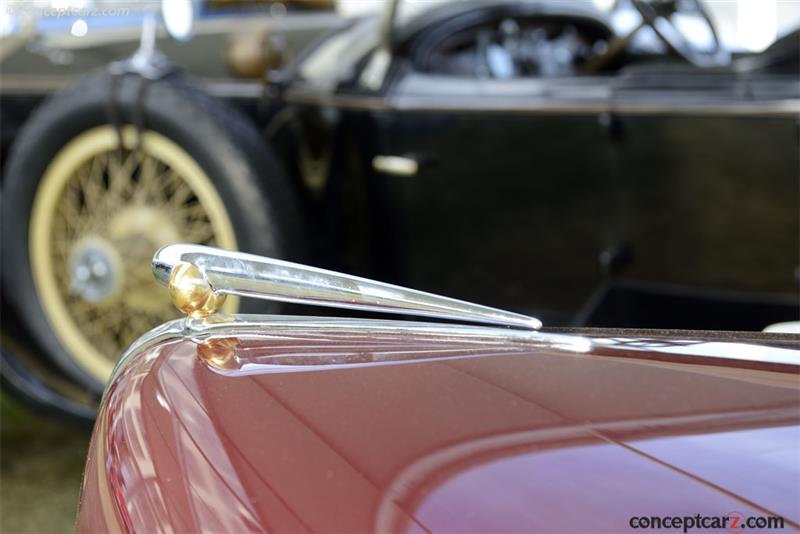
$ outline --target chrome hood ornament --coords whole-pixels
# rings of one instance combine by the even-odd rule
[[[211,315],[219,309],[228,294],[283,302],[438,318],[538,330],[542,324],[538,319],[514,313],[362,278],[285,261],[197,245],[176,244],[166,246],[158,251],[153,258],[153,273],[158,281],[169,288],[175,306],[194,319]]]

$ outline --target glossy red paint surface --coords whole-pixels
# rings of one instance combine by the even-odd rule
[[[190,340],[166,342],[137,356],[110,388],[97,423],[85,477],[78,531],[309,531],[627,531],[631,516],[782,515],[789,530],[800,523],[800,378],[797,365],[720,364],[690,354],[720,354],[737,349],[737,345],[621,339],[581,352],[566,348],[397,336],[347,337],[299,331],[293,336],[218,338],[201,346]],[[783,354],[800,358],[797,344],[784,342]],[[772,349],[741,345],[739,351]]]

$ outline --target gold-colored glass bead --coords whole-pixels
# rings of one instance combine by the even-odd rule
[[[195,319],[209,316],[216,312],[222,305],[226,297],[224,293],[215,293],[210,284],[200,269],[189,263],[179,262],[174,267],[170,278],[169,289],[173,303],[177,309]]]

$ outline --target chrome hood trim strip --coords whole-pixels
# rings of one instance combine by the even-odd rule
[[[125,351],[116,364],[106,388],[113,383],[135,356],[162,342],[184,339],[199,341],[212,336],[243,336],[265,334],[296,334],[300,332],[334,332],[339,335],[358,334],[387,334],[411,337],[421,335],[438,338],[442,341],[454,340],[479,344],[488,342],[516,344],[529,348],[554,349],[576,353],[585,353],[591,351],[593,345],[590,339],[576,335],[538,332],[518,329],[424,322],[301,316],[265,315],[231,315],[218,314],[202,319],[183,318],[168,322],[142,335]]]
[[[644,365],[693,365],[713,374],[720,368],[729,373],[745,370],[778,373],[793,378],[786,384],[790,387],[797,387],[795,379],[800,368],[800,351],[753,342],[735,342],[722,340],[690,339],[685,340],[645,338],[606,338],[576,334],[544,332],[487,326],[372,319],[269,315],[232,315],[217,314],[203,319],[183,318],[166,323],[144,334],[128,348],[117,363],[109,380],[109,386],[138,355],[163,342],[191,340],[199,344],[212,337],[261,337],[265,335],[273,337],[323,333],[329,333],[337,336],[381,336],[390,335],[410,339],[422,336],[442,342],[451,341],[479,346],[495,345],[514,346],[529,350],[553,350],[563,354],[633,359]]]

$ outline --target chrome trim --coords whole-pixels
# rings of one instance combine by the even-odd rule
[[[389,175],[407,177],[412,177],[417,175],[419,168],[418,162],[414,159],[409,157],[385,155],[378,155],[373,158],[372,163],[373,170]]]
[[[394,335],[405,337],[424,335],[442,341],[473,342],[477,344],[497,343],[519,345],[528,348],[553,349],[576,353],[588,353],[594,345],[587,337],[570,334],[546,333],[528,330],[501,328],[489,326],[352,318],[339,318],[307,316],[257,315],[246,314],[232,315],[217,314],[203,319],[182,318],[164,324],[144,334],[127,349],[117,362],[108,383],[112,384],[135,356],[162,342],[174,339],[189,339],[199,342],[211,336],[248,336],[265,335],[276,336],[318,332],[334,332],[338,335]]]
[[[432,112],[542,114],[591,115],[606,113],[635,116],[665,116],[680,115],[719,116],[800,117],[800,99],[791,98],[757,101],[728,101],[684,102],[680,103],[612,100],[578,100],[547,98],[534,98],[517,100],[491,96],[455,97],[413,95],[389,97],[374,96],[318,94],[307,91],[292,91],[285,94],[285,102],[298,105],[311,105],[361,111],[404,112]]]
[[[491,97],[448,98],[417,96],[396,97],[391,106],[399,111],[429,112],[440,111],[518,113],[547,113],[580,114],[614,113],[625,115],[689,115],[776,116],[798,116],[800,112],[800,100],[791,98],[763,101],[717,102],[691,102],[673,103],[638,101],[584,101],[541,98],[513,100],[509,98]]]
[[[800,351],[748,342],[733,342],[728,340],[688,339],[684,341],[631,338],[599,338],[589,334],[584,335],[501,328],[490,326],[353,318],[340,318],[304,316],[256,315],[228,315],[218,314],[202,319],[183,318],[166,323],[144,334],[127,349],[117,362],[108,383],[113,383],[136,356],[162,342],[188,340],[199,344],[212,337],[227,337],[268,336],[272,338],[322,333],[337,337],[394,335],[403,338],[411,339],[422,336],[442,342],[473,343],[480,346],[515,346],[530,350],[553,350],[574,356],[593,357],[633,358],[640,364],[656,364],[695,365],[702,372],[712,373],[721,366],[726,372],[746,369],[795,376],[800,370]],[[414,361],[435,361],[434,357]],[[318,368],[306,367],[303,371],[314,371]],[[793,380],[789,387],[797,387]],[[351,369],[354,364],[343,364]]]
[[[702,341],[674,338],[666,342],[663,340],[620,336],[608,338],[592,338],[594,349],[622,350],[635,353],[647,352],[650,360],[658,360],[662,354],[669,356],[669,361],[677,362],[683,357],[687,357],[696,363],[701,363],[705,360],[708,365],[723,365],[733,368],[747,362],[765,364],[761,368],[773,370],[784,368],[800,372],[800,350],[722,339],[707,339]],[[737,350],[729,350],[733,346]]]
[[[172,278],[174,269],[181,264],[189,264],[198,268],[214,295],[229,294],[275,301],[368,311],[421,316],[538,330],[543,324],[537,319],[519,314],[354,276],[280,260],[196,245],[176,244],[161,248],[153,257],[153,274],[159,282],[173,289]]]

